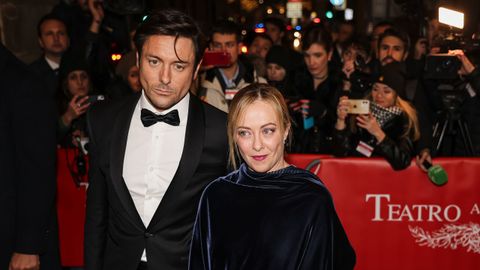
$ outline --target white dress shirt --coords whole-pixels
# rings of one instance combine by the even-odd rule
[[[160,113],[155,109],[142,91],[141,97],[135,108],[131,121],[128,135],[124,159],[123,172],[123,177],[136,208],[146,228],[147,227],[160,203],[178,168],[183,150],[187,123],[190,97],[188,93],[182,100],[167,110]],[[175,109],[179,111],[180,126],[173,126],[160,121],[150,127],[144,127],[141,121],[141,109],[147,109],[157,114],[165,114]],[[145,249],[140,260],[147,261]]]
[[[46,57],[44,57],[45,60],[52,70],[58,70],[59,66],[59,63],[57,63],[53,61]]]

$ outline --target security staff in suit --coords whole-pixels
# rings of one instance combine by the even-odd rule
[[[65,23],[58,17],[52,14],[47,14],[41,18],[37,25],[38,42],[43,51],[43,55],[28,66],[43,79],[47,86],[48,93],[50,97],[54,97],[57,90],[59,81],[58,72],[59,67],[62,55],[68,48],[70,44],[68,33]]]
[[[28,70],[26,66],[17,59],[0,43],[0,218],[0,269],[16,270],[21,269],[59,269],[58,244],[56,237],[49,229],[52,225],[55,193],[56,188],[55,181],[56,177],[55,166],[55,128],[56,124],[53,100],[42,94],[43,86]]]
[[[142,92],[124,100],[93,104],[87,115],[91,152],[90,184],[87,195],[87,209],[85,231],[85,266],[87,270],[114,269],[131,270],[140,269],[187,270],[188,252],[192,229],[201,192],[207,184],[227,172],[227,157],[226,114],[200,100],[189,92],[192,82],[197,76],[204,48],[203,36],[192,18],[178,11],[164,10],[148,16],[137,29],[135,39]]]

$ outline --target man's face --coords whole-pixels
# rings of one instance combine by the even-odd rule
[[[239,45],[235,34],[226,34],[214,33],[212,37],[211,46],[211,50],[216,51],[220,51],[229,53],[231,57],[231,65],[233,65],[237,63],[239,52]]]
[[[382,39],[379,48],[379,59],[382,66],[395,61],[400,62],[404,61],[408,54],[406,51],[405,44],[398,38],[394,36],[387,36]]]
[[[175,44],[175,36],[154,35],[147,38],[143,46],[142,51],[140,56],[137,55],[140,70],[139,74],[141,84],[150,103],[159,111],[163,111],[170,108],[181,100],[188,92],[192,82],[196,78],[199,65],[195,67],[195,52],[193,40],[179,36]]]
[[[61,56],[65,52],[69,45],[69,38],[67,34],[66,27],[62,22],[55,20],[47,20],[43,22],[40,28],[40,33],[39,42],[40,46],[44,51],[45,55]]]
[[[253,41],[249,48],[249,53],[255,55],[260,56],[264,60],[269,50],[272,45],[271,41],[262,37],[256,37]]]
[[[284,32],[282,32],[280,28],[279,28],[275,25],[270,23],[266,23],[265,27],[266,29],[266,34],[269,35],[272,40],[274,44],[281,44],[281,40],[284,34]]]

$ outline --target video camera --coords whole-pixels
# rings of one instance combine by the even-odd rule
[[[461,63],[455,55],[449,55],[447,51],[459,49],[462,50],[467,54],[480,52],[480,40],[474,35],[472,39],[467,39],[463,36],[464,18],[464,14],[460,12],[449,9],[443,7],[439,7],[438,12],[438,16],[439,22],[449,27],[448,30],[443,32],[443,38],[439,40],[438,44],[432,44],[432,47],[439,47],[440,49],[439,54],[431,54],[426,57],[425,72],[425,79],[444,80],[454,80],[458,79],[458,71],[461,67]]]

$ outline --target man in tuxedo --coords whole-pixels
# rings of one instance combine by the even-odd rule
[[[30,64],[30,68],[46,82],[49,97],[53,97],[57,90],[59,81],[58,74],[58,70],[63,53],[69,48],[69,37],[65,23],[58,17],[52,14],[48,14],[41,18],[37,26],[38,42],[43,51],[42,56]]]
[[[134,38],[136,46],[142,92],[126,99],[94,104],[87,115],[91,152],[90,183],[87,195],[87,210],[85,230],[85,264],[87,270],[114,269],[131,270],[140,269],[187,270],[188,255],[191,233],[200,196],[205,186],[227,172],[227,157],[226,114],[200,100],[189,92],[192,82],[197,76],[205,44],[199,28],[192,18],[178,11],[167,10],[149,15],[140,25]]]
[[[16,270],[23,269],[43,269],[60,269],[58,253],[58,244],[53,241],[58,239],[49,230],[54,213],[55,181],[56,177],[55,168],[55,121],[53,100],[42,93],[43,89],[41,84],[29,72],[26,66],[17,59],[0,43],[0,187],[0,269]],[[50,260],[44,261],[51,254]],[[57,250],[51,250],[56,245]]]

